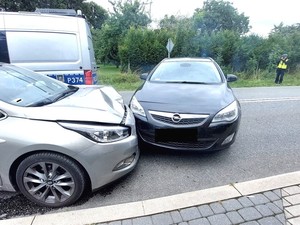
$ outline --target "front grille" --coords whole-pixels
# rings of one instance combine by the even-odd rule
[[[155,141],[155,137],[146,134],[142,134],[142,138],[147,142],[158,145],[168,148],[182,149],[191,150],[203,150],[211,148],[217,141],[216,139],[203,139],[199,141],[195,142],[184,142],[166,141]]]
[[[186,119],[182,119],[177,123],[173,122],[171,118],[169,117],[162,116],[156,115],[151,115],[153,119],[164,123],[175,125],[175,124],[178,125],[191,125],[200,124],[206,119],[204,118],[196,118]]]
[[[209,116],[210,115],[194,114],[183,114],[175,113],[163,112],[153,111],[149,111],[150,114],[153,120],[163,123],[173,125],[200,125],[204,123]]]

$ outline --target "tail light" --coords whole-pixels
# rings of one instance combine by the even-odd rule
[[[92,70],[84,70],[84,74],[85,84],[88,85],[92,85],[93,83],[93,79]]]

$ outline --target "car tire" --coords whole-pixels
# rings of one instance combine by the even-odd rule
[[[52,153],[38,153],[25,158],[18,167],[16,173],[16,181],[19,189],[23,195],[33,202],[41,206],[52,207],[61,207],[73,204],[75,202],[82,196],[86,185],[86,181],[82,169],[71,159],[63,155]]]

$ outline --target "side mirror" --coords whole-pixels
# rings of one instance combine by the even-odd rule
[[[231,74],[227,74],[226,78],[227,76],[227,82],[233,82],[238,80],[238,77],[235,75]]]
[[[8,116],[6,114],[0,111],[0,120],[6,118]]]
[[[146,80],[149,74],[148,73],[144,73],[140,75],[140,79],[145,80]]]

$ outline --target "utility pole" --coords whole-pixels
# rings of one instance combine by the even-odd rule
[[[150,2],[143,3],[146,5],[149,5],[149,9],[148,14],[149,14],[149,18],[152,19],[151,16],[152,18],[151,14],[151,10],[152,4],[153,3],[152,0],[150,0]]]
[[[173,49],[174,45],[174,44],[171,39],[172,38],[169,38],[167,44],[166,49],[167,47],[168,53],[168,58],[170,58],[170,54]]]

